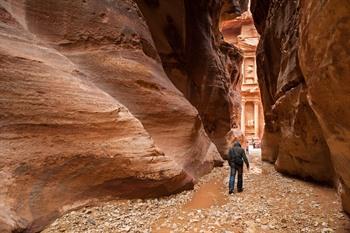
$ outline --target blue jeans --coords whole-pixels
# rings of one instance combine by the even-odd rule
[[[229,183],[229,191],[232,192],[234,191],[234,186],[236,173],[238,173],[238,177],[237,188],[239,192],[243,190],[243,166],[240,166],[235,165],[231,166],[231,167]]]

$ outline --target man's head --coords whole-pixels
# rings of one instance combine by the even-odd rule
[[[240,145],[239,141],[235,141],[234,146],[235,147],[241,147],[241,143]]]

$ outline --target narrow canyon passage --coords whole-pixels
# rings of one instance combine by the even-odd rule
[[[190,232],[241,232],[245,233],[284,232],[350,232],[350,39],[350,1],[340,0],[56,0],[0,0],[0,233],[75,232]],[[244,193],[228,194],[228,151],[237,140],[250,151],[251,169],[244,172]]]
[[[284,176],[276,172],[271,164],[261,162],[259,154],[254,154],[248,157],[252,161],[251,170],[244,173],[245,190],[241,193],[236,193],[228,196],[228,165],[221,168],[215,168],[213,172],[201,178],[194,190],[184,192],[170,197],[142,200],[118,201],[109,202],[95,207],[88,207],[68,214],[58,219],[42,233],[71,232],[98,232],[145,233],[149,232],[160,233],[178,233],[182,232],[215,233],[269,233],[298,232],[329,233],[333,232],[342,233],[350,233],[350,219],[343,211],[338,197],[332,188],[319,185]]]

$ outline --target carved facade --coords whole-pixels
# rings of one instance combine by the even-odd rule
[[[233,44],[240,49],[244,58],[242,64],[241,83],[241,99],[242,103],[241,112],[241,130],[248,141],[254,140],[256,141],[260,141],[263,134],[264,124],[263,109],[261,101],[259,85],[258,84],[256,68],[256,50],[259,39],[259,35],[256,31],[250,11],[246,11],[242,16],[235,19],[226,21],[221,24],[222,32],[226,41]]]

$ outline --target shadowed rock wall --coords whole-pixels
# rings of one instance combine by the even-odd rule
[[[247,8],[248,1],[196,0],[183,0],[157,1],[137,0],[138,4],[146,19],[151,31],[165,71],[173,83],[198,110],[205,129],[208,135],[217,147],[221,155],[225,156],[227,148],[227,134],[231,128],[237,128],[239,119],[232,119],[234,110],[239,112],[239,98],[235,98],[237,93],[237,87],[239,83],[240,67],[242,59],[238,50],[229,44],[224,42],[219,29],[219,21],[229,17],[235,17]]]
[[[350,90],[348,78],[350,74],[349,64],[350,46],[348,39],[350,30],[350,3],[346,1],[286,1],[254,0],[252,4],[252,10],[256,26],[262,37],[257,52],[258,74],[264,107],[266,124],[263,142],[263,159],[275,163],[276,169],[286,173],[329,183],[335,182],[342,197],[344,209],[350,213],[350,196],[349,192],[350,182],[350,145],[349,141],[350,129],[349,121],[350,111],[350,105],[349,98]]]

